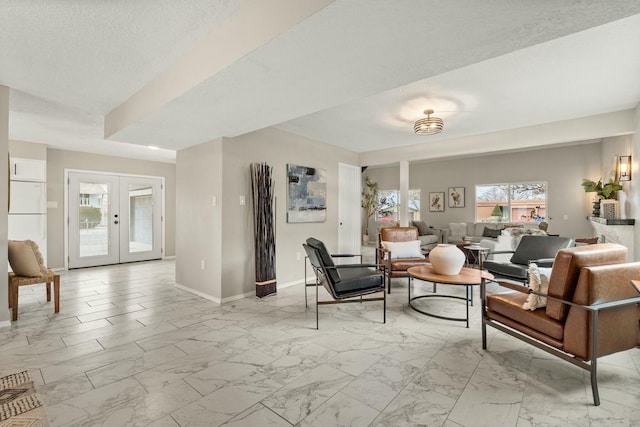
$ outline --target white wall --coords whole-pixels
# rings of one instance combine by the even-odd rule
[[[178,208],[177,212],[176,275],[178,284],[216,300],[228,301],[255,292],[253,228],[249,165],[254,162],[265,162],[274,167],[276,206],[276,270],[278,286],[300,283],[304,280],[304,254],[302,242],[312,236],[323,240],[331,252],[337,250],[338,238],[338,163],[357,164],[358,154],[273,128],[269,128],[233,138],[224,138],[179,151],[177,156]],[[327,222],[288,224],[286,220],[286,192],[287,184],[286,167],[288,163],[327,169]],[[217,207],[211,207],[211,198],[214,194],[217,198]],[[200,269],[200,259],[205,259],[206,272]],[[239,196],[244,196],[247,204],[240,206]]]
[[[633,135],[624,135],[603,139],[601,155],[602,163],[602,172],[601,176],[590,178],[597,181],[599,177],[602,177],[604,183],[612,178],[617,178],[617,163],[619,156],[632,154],[632,145]],[[630,207],[627,199],[625,206],[620,206],[621,211],[623,208],[626,218],[632,218],[630,215]],[[632,182],[620,182],[626,195],[628,195],[631,183]]]
[[[176,166],[171,163],[156,162],[71,151],[48,148],[47,153],[47,199],[57,203],[57,208],[47,208],[47,251],[49,268],[64,268],[64,169],[71,169],[118,173],[125,174],[157,176],[165,178],[165,237],[164,256],[171,256],[175,255],[175,184],[176,180],[175,173]]]
[[[637,183],[640,178],[640,169],[639,165],[640,155],[640,103],[635,107],[634,118],[635,132],[631,138],[632,170],[632,180],[628,185],[629,216],[631,218],[636,218],[636,223],[634,228],[635,232],[635,239],[634,244],[636,261],[640,261],[640,187]]]
[[[330,251],[338,251],[338,163],[358,165],[358,155],[352,152],[273,128],[269,128],[234,138],[225,139],[223,146],[224,163],[223,161],[225,201],[223,208],[223,231],[224,261],[222,266],[223,298],[254,291],[255,287],[253,238],[250,193],[249,165],[253,162],[265,162],[274,167],[276,207],[276,272],[278,284],[285,285],[303,280],[304,274],[304,254],[302,243],[310,236],[324,241]],[[299,223],[291,224],[286,222],[287,184],[286,167],[288,163],[327,169],[327,221],[320,223]],[[240,195],[247,196],[247,205],[242,208],[237,200]],[[301,253],[301,260],[297,260],[297,253]]]
[[[473,222],[475,217],[475,185],[511,182],[544,181],[548,182],[548,202],[549,232],[571,237],[589,237],[594,234],[587,217],[591,211],[590,196],[585,193],[580,185],[583,178],[599,178],[601,174],[601,143],[586,144],[513,153],[489,155],[451,160],[414,163],[410,165],[410,189],[421,189],[421,217],[430,225],[440,228],[446,228],[450,222]],[[447,192],[448,187],[466,187],[465,208],[449,208],[445,201],[445,212],[429,212],[427,200],[429,192]],[[381,189],[397,189],[399,168],[394,165],[383,168],[370,168],[365,172],[378,180]]]
[[[8,178],[9,120],[9,88],[5,86],[0,86],[0,199],[8,207],[8,188],[9,182]],[[8,294],[8,278],[6,274],[0,274],[0,327],[9,326]],[[8,252],[7,248],[8,240],[8,209],[0,209],[0,259],[4,259],[8,261]]]
[[[223,196],[222,191],[222,139],[213,141],[194,146],[177,152],[176,175],[176,283],[200,295],[217,302],[221,301],[222,290],[221,275],[221,264],[226,261],[226,254],[222,254],[222,236],[221,232]],[[216,206],[212,206],[212,197],[216,197]]]

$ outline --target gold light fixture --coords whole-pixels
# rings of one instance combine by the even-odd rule
[[[428,109],[423,112],[428,117],[417,120],[414,125],[414,132],[419,135],[430,135],[440,133],[443,129],[444,124],[442,119],[435,117],[431,117],[429,116],[435,112],[431,109]]]
[[[631,155],[627,156],[618,156],[618,181],[631,181],[631,170],[632,168]]]

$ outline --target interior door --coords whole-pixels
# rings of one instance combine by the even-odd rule
[[[162,258],[162,181],[158,178],[151,178],[75,172],[69,172],[68,191],[68,260],[69,268],[78,268]]]
[[[361,250],[361,209],[360,205],[361,181],[361,167],[339,163],[339,219],[338,252],[343,253],[360,254]]]
[[[119,177],[110,175],[81,173],[70,172],[68,184],[69,207],[68,212],[69,227],[68,228],[69,268],[78,268],[119,263]]]

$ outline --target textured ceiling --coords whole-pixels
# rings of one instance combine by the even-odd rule
[[[372,96],[286,122],[278,126],[291,132],[349,147],[359,152],[388,148],[391,140],[395,146],[409,145],[428,140],[429,144],[454,138],[589,116],[632,108],[640,102],[640,14],[557,39],[464,67]],[[437,135],[418,137],[413,132],[413,125],[427,107],[435,110],[435,116],[445,119],[445,131]],[[362,138],[362,127],[367,127],[366,139]]]
[[[231,43],[243,40],[253,27],[225,31],[241,9],[254,7],[260,0],[155,0],[84,2],[72,1],[5,0],[0,5],[0,84],[11,87],[10,137],[58,147],[172,161],[175,150],[223,136],[235,136],[271,125],[359,152],[418,142],[410,127],[425,108],[432,108],[446,121],[445,131],[429,140],[435,141],[574,118],[635,107],[640,97],[640,1],[589,1],[569,0],[553,2],[508,1],[337,0],[287,29],[146,114],[142,118],[119,129],[107,141],[103,139],[104,116],[115,108],[128,107],[131,98],[168,68],[178,63],[215,28]],[[151,152],[142,146],[150,144],[166,148]],[[210,56],[219,54],[212,46]]]

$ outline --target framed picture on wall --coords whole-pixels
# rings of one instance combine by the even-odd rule
[[[326,222],[326,179],[327,173],[325,169],[309,167],[292,164],[287,164],[288,191],[287,192],[287,223]]]
[[[448,192],[448,204],[449,208],[465,208],[465,187],[449,187]]]
[[[445,194],[444,192],[429,192],[429,212],[444,212]]]

